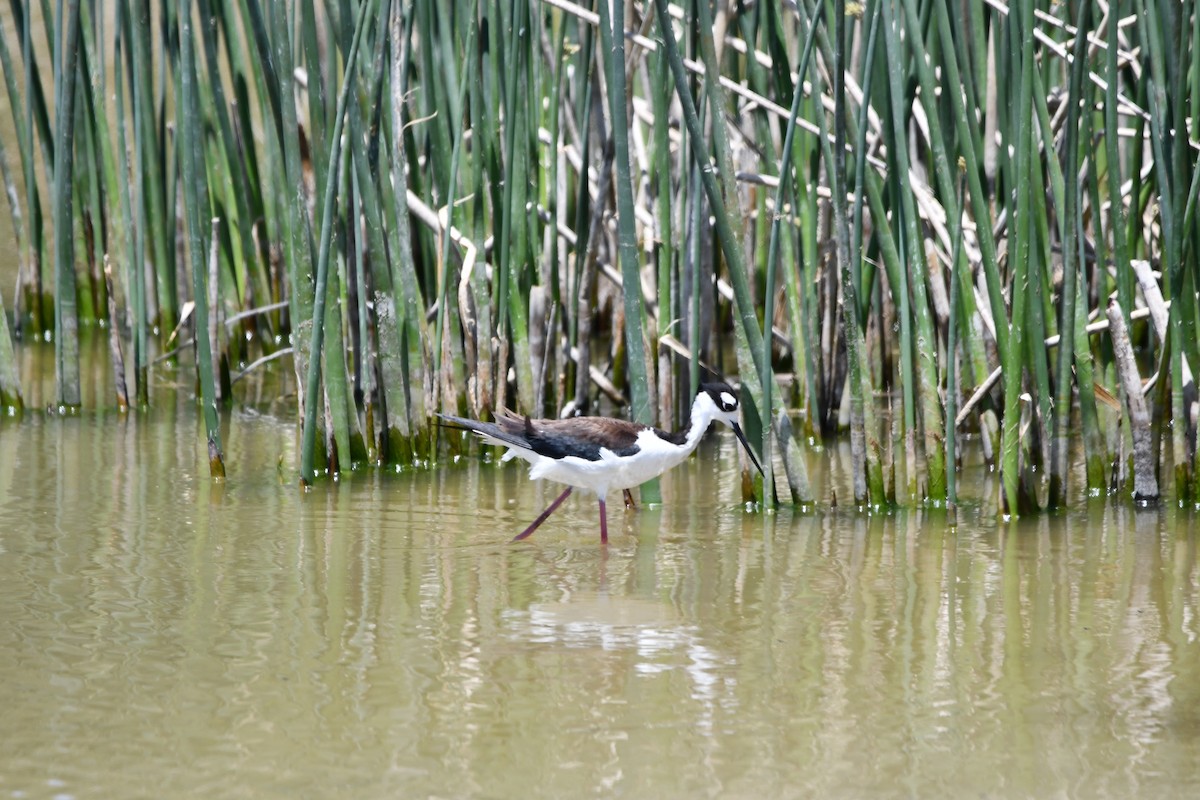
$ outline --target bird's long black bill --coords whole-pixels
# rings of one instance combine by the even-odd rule
[[[746,451],[751,461],[761,474],[765,477],[765,473],[748,442],[740,427],[737,423],[732,423],[732,428],[736,436]]]

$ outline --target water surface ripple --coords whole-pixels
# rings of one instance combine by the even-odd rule
[[[231,477],[225,486],[210,485],[193,411],[131,418],[27,419],[0,427],[0,789],[6,797],[722,797],[1200,797],[1200,575],[1194,519],[1167,511],[1137,512],[1096,501],[1070,513],[1001,526],[988,506],[963,508],[957,531],[935,512],[865,518],[843,509],[806,515],[745,513],[737,495],[732,438],[723,438],[664,479],[665,505],[629,513],[611,504],[611,546],[599,547],[595,500],[574,497],[528,543],[506,544],[556,493],[555,487],[530,485],[519,467],[478,463],[404,475],[358,475],[301,496],[294,482],[294,427],[237,411],[225,425]]]

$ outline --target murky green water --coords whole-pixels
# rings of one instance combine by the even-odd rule
[[[0,797],[854,797],[871,796],[1200,797],[1200,574],[1193,520],[1096,506],[1003,529],[987,509],[966,509],[956,533],[937,515],[908,514],[867,520],[842,510],[801,517],[745,514],[737,501],[729,434],[668,477],[662,509],[610,510],[611,546],[599,547],[594,501],[574,497],[528,543],[506,544],[557,492],[527,485],[522,468],[474,464],[417,474],[360,477],[301,496],[294,485],[294,429],[269,417],[239,410],[226,427],[231,480],[222,488],[207,480],[197,414],[188,407],[127,420],[30,416],[0,431]]]

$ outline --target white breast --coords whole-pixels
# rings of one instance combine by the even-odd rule
[[[591,491],[603,499],[609,491],[633,488],[663,473],[686,458],[693,448],[672,444],[661,439],[650,429],[639,432],[636,442],[639,449],[633,456],[620,457],[607,448],[600,448],[600,460],[589,460],[573,456],[554,459],[500,442],[510,448],[503,459],[519,457],[531,463],[529,477],[534,480],[544,479]]]

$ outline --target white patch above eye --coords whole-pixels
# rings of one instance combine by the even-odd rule
[[[724,408],[728,409],[735,408],[737,404],[736,399],[728,392],[722,392],[720,395],[721,402]]]

